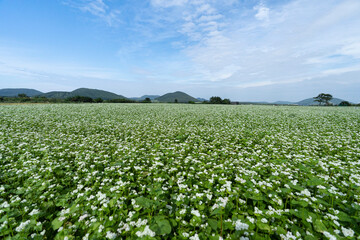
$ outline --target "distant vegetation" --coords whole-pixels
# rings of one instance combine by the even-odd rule
[[[231,103],[230,99],[221,99],[223,98],[216,96],[212,96],[214,97],[211,97],[209,102],[205,101],[204,103],[213,104],[231,104]]]

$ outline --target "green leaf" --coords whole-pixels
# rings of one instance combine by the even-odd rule
[[[289,186],[294,189],[299,191],[303,191],[304,189],[304,188],[298,185],[294,185],[290,183]]]
[[[304,201],[300,200],[301,201],[291,200],[291,204],[295,205],[299,205],[303,207],[309,206],[308,205],[308,203]]]
[[[154,218],[156,223],[157,224],[154,224],[150,227],[155,233],[159,235],[170,234],[171,232],[171,226],[168,220],[164,219],[164,216],[158,216]]]
[[[215,231],[217,230],[218,222],[214,219],[208,219],[207,221],[211,228]]]
[[[340,213],[336,216],[338,216],[340,221],[348,222],[352,222],[352,220],[347,214],[343,212],[338,212]]]
[[[326,231],[327,231],[327,229],[323,223],[322,223],[320,219],[316,219],[314,223],[313,224],[315,231],[322,233]]]
[[[153,206],[154,203],[153,200],[148,199],[148,198],[143,197],[139,197],[135,199],[137,204],[145,208],[149,208]]]
[[[315,237],[310,235],[306,235],[308,236],[305,236],[305,240],[316,240],[319,239]]]
[[[277,226],[277,231],[276,231],[279,235],[282,234],[286,235],[287,233],[287,231],[283,228],[279,226]]]
[[[323,182],[323,180],[319,178],[315,177],[312,178],[307,181],[307,185],[313,186],[317,186],[322,184]]]
[[[52,222],[52,226],[54,230],[56,230],[60,228],[62,225],[64,223],[57,218],[55,218]]]
[[[261,222],[257,222],[256,224],[259,228],[259,229],[270,232],[271,230],[270,226],[267,224]]]

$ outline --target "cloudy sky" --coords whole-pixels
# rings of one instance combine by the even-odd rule
[[[215,95],[241,101],[272,101],[281,100],[298,101],[324,92],[354,102],[360,102],[360,0],[148,0],[0,0],[0,88],[12,88],[23,87],[37,89],[44,92],[58,90],[70,91],[80,87],[103,89],[130,97],[146,94],[162,94],[179,90],[196,97],[208,98]]]

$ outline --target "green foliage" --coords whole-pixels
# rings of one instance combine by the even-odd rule
[[[360,182],[359,178],[360,114],[357,108],[341,108],[250,106],[233,106],[192,104],[42,104],[0,105],[0,231],[1,239],[119,239],[240,239],[245,236],[254,239],[353,239],[360,235]]]
[[[136,101],[128,99],[123,98],[121,99],[114,99],[108,100],[105,102],[112,103],[135,103]]]
[[[28,96],[27,95],[23,93],[19,93],[18,96],[20,98],[28,98]]]
[[[351,103],[347,101],[343,101],[338,105],[341,106],[351,106]]]
[[[329,101],[334,97],[330,94],[321,93],[316,97],[314,97],[314,101],[319,102],[320,105],[324,104],[326,105],[330,105]]]
[[[152,102],[150,98],[148,97],[146,98],[143,100],[142,99],[142,103],[151,103]]]
[[[101,103],[105,101],[101,98],[97,98],[95,99],[94,100],[95,103]]]
[[[90,97],[78,96],[73,96],[75,97],[70,97],[65,100],[65,101],[69,102],[84,103],[92,103],[93,101],[94,100]]]
[[[211,97],[209,103],[212,104],[229,104],[231,103],[230,99],[221,99],[221,97],[216,96],[212,96],[214,97]]]

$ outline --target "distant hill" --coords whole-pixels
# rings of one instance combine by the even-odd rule
[[[137,101],[141,101],[147,99],[145,98],[150,98],[150,100],[153,100],[161,96],[159,95],[144,95],[140,97],[135,97],[129,98],[129,99]]]
[[[51,98],[64,99],[70,97],[79,96],[90,97],[94,99],[98,98],[102,98],[103,100],[120,99],[128,99],[122,95],[118,95],[114,93],[106,91],[96,89],[80,88],[71,92],[55,91],[46,93],[40,95],[47,98]]]
[[[175,102],[175,100],[176,98],[179,103],[187,103],[190,101],[198,102],[199,100],[183,92],[178,91],[173,93],[168,93],[159,97],[154,100],[156,100],[160,102]]]
[[[6,89],[0,89],[0,96],[7,97],[15,97],[19,95],[17,94],[25,94],[30,97],[36,96],[41,94],[43,93],[39,91],[34,89],[20,88],[8,88]]]
[[[197,100],[202,102],[207,101],[209,100],[202,98],[199,97],[195,99],[197,99]]]
[[[305,99],[301,101],[294,103],[295,104],[299,105],[304,106],[319,105],[319,103],[313,100],[315,99],[312,98],[307,98],[309,99]],[[345,100],[337,98],[333,98],[329,101],[334,105],[337,105],[341,103],[342,101],[346,101]]]

